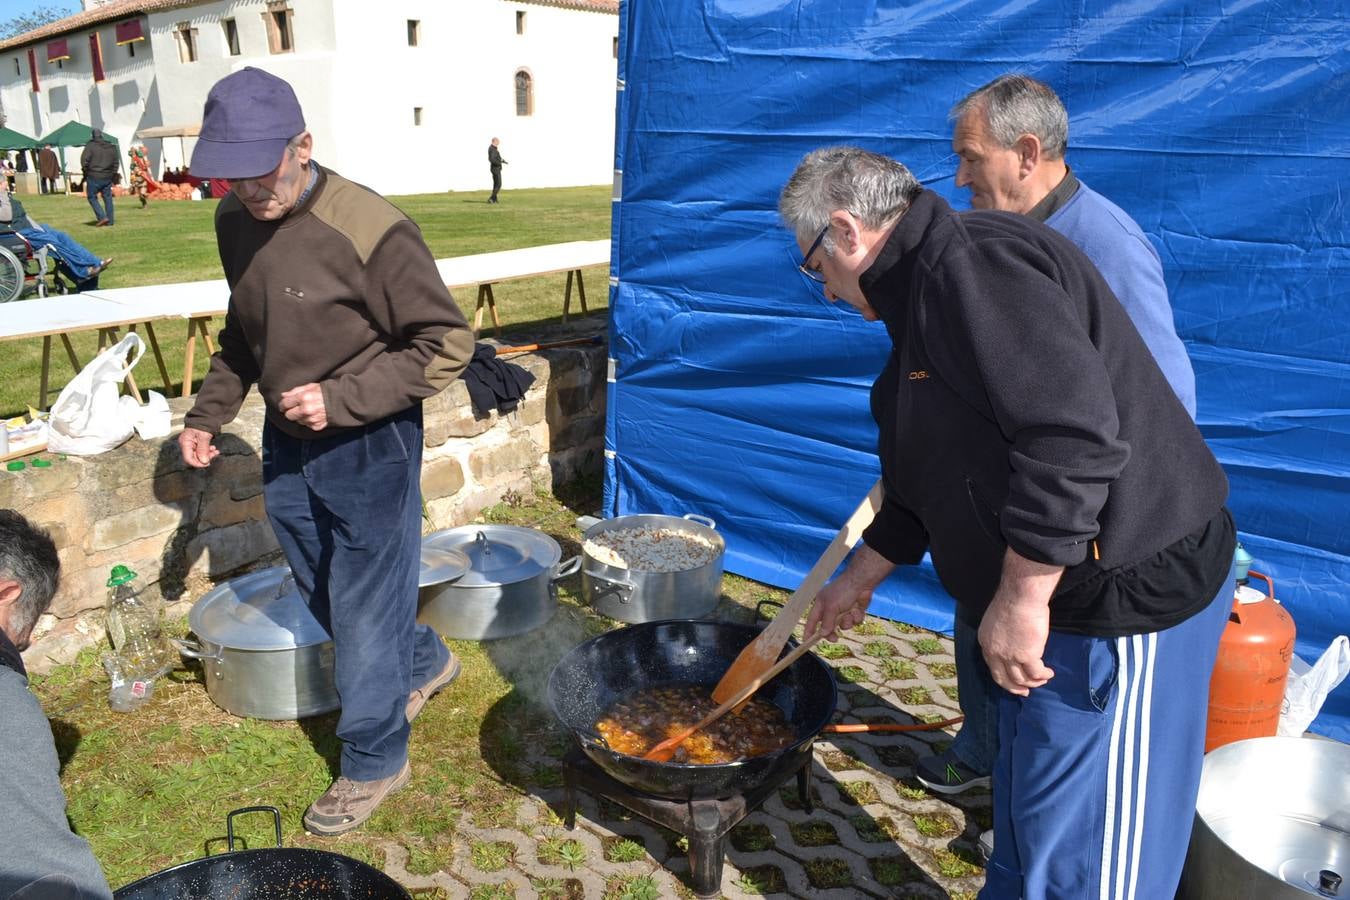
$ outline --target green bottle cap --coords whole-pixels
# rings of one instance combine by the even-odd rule
[[[15,472],[20,471],[24,469],[26,465],[24,461],[20,460],[16,460],[9,462],[6,466],[7,471]]]
[[[119,564],[113,567],[107,585],[109,587],[118,586],[127,583],[136,577],[137,573],[133,571],[127,566]]]
[[[35,468],[42,468],[51,467],[52,463],[49,459],[37,458],[31,461],[31,465]]]

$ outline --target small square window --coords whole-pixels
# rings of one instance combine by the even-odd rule
[[[419,46],[420,40],[420,20],[409,19],[407,22],[407,40],[408,46],[413,47]]]
[[[421,126],[422,124],[423,107],[413,107],[413,122],[414,126]]]
[[[268,33],[269,52],[273,54],[294,52],[293,17],[293,10],[285,5],[285,0],[274,0],[269,2],[267,12],[263,14]]]
[[[222,26],[228,54],[231,56],[240,56],[241,52],[237,27],[235,19],[232,18],[222,19]]]
[[[175,33],[180,53],[180,61],[185,63],[198,61],[197,35],[197,30],[191,27],[190,23],[180,23],[176,28]]]
[[[525,33],[526,21],[526,11],[516,11],[516,35],[522,35]]]

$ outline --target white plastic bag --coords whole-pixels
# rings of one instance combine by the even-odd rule
[[[168,436],[171,429],[171,412],[165,397],[157,391],[150,390],[147,394],[146,404],[142,406],[135,405],[134,398],[123,396],[122,401],[130,401],[134,407],[134,427],[139,437],[143,440]]]
[[[1282,736],[1301,736],[1316,717],[1327,697],[1350,673],[1350,637],[1342,635],[1335,638],[1314,665],[1310,666],[1296,655],[1292,657],[1277,733]]]
[[[104,350],[72,379],[61,392],[49,415],[48,449],[52,452],[76,455],[93,455],[107,451],[126,441],[134,431],[139,406],[132,397],[119,398],[119,386],[144,353],[144,342],[135,332],[128,334],[116,344]],[[126,356],[133,352],[135,356],[128,361]]]

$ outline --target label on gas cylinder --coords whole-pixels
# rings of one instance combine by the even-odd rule
[[[1260,602],[1269,599],[1278,601],[1259,590],[1248,585],[1239,585],[1235,591],[1235,599],[1238,603],[1246,605]]]

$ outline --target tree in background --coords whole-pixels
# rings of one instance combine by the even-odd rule
[[[0,40],[10,38],[38,28],[49,23],[74,14],[77,10],[70,4],[56,3],[58,4],[41,4],[36,6],[27,13],[13,17],[0,23]]]

